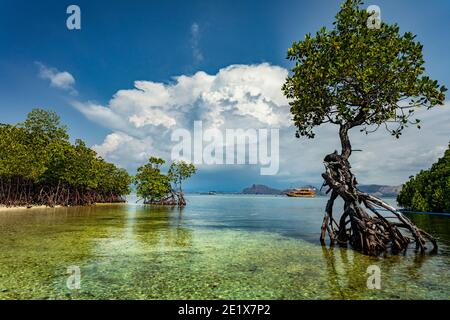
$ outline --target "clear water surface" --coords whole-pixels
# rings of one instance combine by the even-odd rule
[[[398,256],[368,257],[348,249],[323,247],[319,244],[318,239],[326,198],[319,197],[310,199],[268,196],[219,195],[190,195],[185,209],[136,205],[102,205],[87,207],[24,210],[0,212],[0,299],[450,299],[450,218],[444,216],[414,215],[410,218],[417,224],[437,237],[440,247],[437,255],[419,255],[412,248],[407,254]],[[381,290],[367,289],[368,265],[378,265],[381,271]],[[81,273],[81,288],[69,290],[66,285],[69,275],[66,269],[71,266],[79,266]]]

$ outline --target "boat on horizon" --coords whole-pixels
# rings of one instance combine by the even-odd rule
[[[305,187],[301,187],[303,188],[298,188],[292,189],[286,192],[285,193],[286,196],[291,197],[302,197],[311,198],[316,196],[316,190],[315,188]]]
[[[215,191],[211,191],[207,192],[200,192],[200,195],[215,195],[218,193]]]

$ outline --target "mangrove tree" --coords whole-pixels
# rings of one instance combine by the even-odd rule
[[[0,124],[0,204],[5,206],[62,205],[87,205],[96,203],[115,202],[124,202],[123,196],[127,195],[130,191],[131,178],[125,170],[105,161],[100,157],[81,140],[76,140],[74,144],[70,143],[66,127],[60,123],[60,119],[56,113],[41,109],[33,109],[28,115],[25,121],[16,125]]]
[[[419,126],[419,120],[414,118],[416,108],[429,108],[443,104],[446,89],[425,74],[422,46],[409,31],[401,35],[398,24],[390,24],[380,21],[376,24],[368,23],[375,18],[374,13],[361,8],[362,0],[347,0],[341,7],[331,29],[323,27],[314,35],[307,34],[302,41],[294,42],[286,57],[296,63],[282,88],[289,101],[298,137],[314,138],[314,128],[323,124],[337,125],[342,151],[329,154],[324,159],[325,171],[322,176],[330,194],[321,231],[321,240],[324,244],[327,232],[331,243],[348,244],[365,254],[374,255],[389,249],[394,253],[406,250],[410,242],[414,242],[420,251],[425,251],[430,242],[435,250],[436,243],[433,237],[417,227],[403,214],[383,201],[359,190],[349,162],[353,150],[349,137],[350,130],[356,128],[368,134],[382,127],[398,138],[406,127],[411,124]],[[342,197],[344,204],[343,211],[340,216],[333,213],[333,204],[338,197]],[[384,209],[392,213],[394,218],[383,215]]]
[[[186,202],[182,188],[182,183],[196,172],[196,169],[194,165],[183,161],[176,161],[171,164],[167,173],[166,174],[161,171],[161,166],[166,162],[163,159],[155,157],[150,157],[148,163],[138,168],[134,179],[134,183],[136,186],[136,192],[138,197],[143,200],[145,204],[172,205],[185,206]]]

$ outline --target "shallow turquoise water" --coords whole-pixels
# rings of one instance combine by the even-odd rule
[[[344,248],[327,248],[319,245],[318,240],[325,198],[304,199],[268,196],[207,196],[193,195],[188,197],[188,206],[182,210],[160,207],[148,207],[137,205],[113,205],[89,207],[25,210],[10,212],[0,212],[0,299],[7,299],[281,299],[450,299],[450,218],[424,215],[410,216],[417,224],[438,238],[440,249],[437,255],[419,255],[412,251],[400,256],[368,257]],[[367,289],[368,265],[377,265],[381,271],[381,290]],[[68,266],[78,266],[80,270],[80,289],[67,289]]]

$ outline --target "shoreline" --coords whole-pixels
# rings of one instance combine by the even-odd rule
[[[2,205],[0,205],[0,212],[6,212],[35,210],[38,209],[55,209],[62,208],[83,207],[101,206],[116,205],[124,205],[128,203],[126,202],[121,202],[113,203],[115,202],[112,202],[108,203],[96,203],[91,205],[81,206],[68,206],[56,205],[52,207],[44,205],[34,205],[29,207],[25,206],[13,206],[9,207]]]

